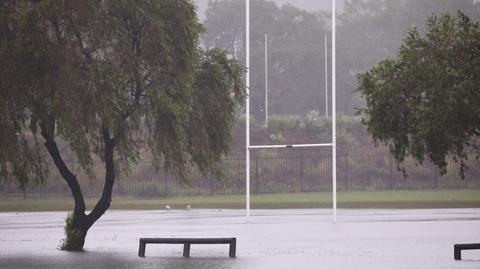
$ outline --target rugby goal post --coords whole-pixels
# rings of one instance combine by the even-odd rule
[[[280,145],[250,145],[250,103],[249,99],[250,91],[250,0],[246,0],[246,80],[245,84],[246,88],[246,214],[247,220],[250,216],[250,149],[257,149],[287,148],[314,147],[332,147],[332,183],[333,205],[332,211],[333,217],[333,222],[337,222],[337,202],[336,191],[337,187],[336,168],[336,5],[335,0],[331,0],[332,10],[331,15],[332,25],[331,23],[332,39],[331,47],[332,53],[331,78],[332,80],[331,84],[332,90],[331,98],[332,134],[332,139],[331,143],[315,144],[302,144]]]

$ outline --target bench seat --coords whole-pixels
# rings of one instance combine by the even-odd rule
[[[184,244],[183,255],[185,257],[190,257],[190,244],[230,244],[229,251],[229,257],[234,258],[236,250],[236,238],[140,238],[139,243],[139,250],[138,257],[145,257],[146,244]]]
[[[463,250],[467,250],[480,249],[480,243],[472,243],[468,244],[454,244],[454,259],[457,260],[461,260],[461,251]]]

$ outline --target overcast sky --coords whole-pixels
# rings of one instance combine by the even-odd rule
[[[325,10],[327,11],[331,9],[331,0],[273,0],[279,5],[290,4],[301,9],[312,11],[321,11]],[[204,14],[208,4],[208,0],[196,0],[199,10],[199,16],[201,20],[205,20],[205,14]],[[343,7],[344,0],[337,0],[337,8],[341,11]],[[237,0],[240,1],[245,1],[243,0]]]

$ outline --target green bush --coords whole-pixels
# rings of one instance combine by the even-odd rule
[[[363,128],[365,128],[361,123],[361,116],[359,115],[348,115],[341,113],[343,112],[338,112],[336,120],[337,120],[337,125],[339,128],[343,128],[349,131],[359,130]]]
[[[293,130],[298,129],[301,125],[302,119],[300,116],[296,115],[273,115],[269,117],[269,125],[268,127],[273,130]]]
[[[83,249],[83,245],[84,239],[82,233],[78,229],[74,228],[74,216],[73,212],[72,212],[67,215],[65,227],[64,226],[65,237],[60,248],[62,249],[60,250],[75,251],[81,250]]]
[[[303,120],[304,125],[306,130],[325,128],[328,122],[325,118],[325,117],[320,115],[320,112],[316,110],[312,110],[306,114]]]

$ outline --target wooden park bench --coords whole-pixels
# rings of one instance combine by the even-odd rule
[[[480,243],[474,243],[472,244],[454,244],[454,259],[457,260],[461,260],[461,250],[465,250],[480,249]]]
[[[146,244],[184,244],[183,251],[183,256],[187,258],[190,257],[190,244],[229,244],[229,257],[234,258],[236,251],[236,238],[140,238],[139,244],[139,248],[138,257],[145,257]]]

